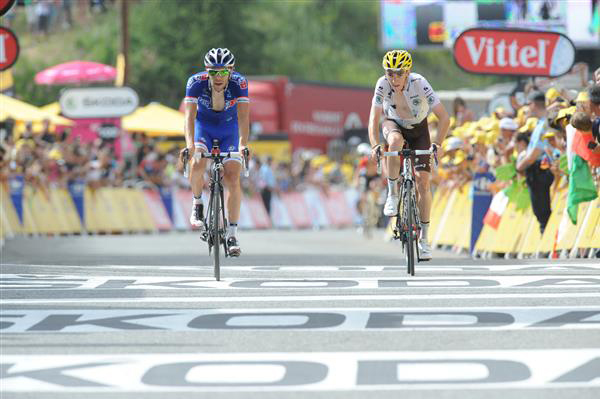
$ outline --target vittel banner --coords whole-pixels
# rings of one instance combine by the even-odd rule
[[[456,40],[454,46],[454,59],[458,66],[468,72],[480,74],[514,75],[556,77],[567,73],[572,67],[575,57],[575,47],[569,38],[562,34],[554,32],[508,29],[488,29],[477,28],[464,31]]]

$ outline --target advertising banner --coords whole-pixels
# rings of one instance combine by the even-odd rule
[[[285,116],[289,137],[294,152],[299,148],[307,148],[318,149],[325,153],[329,141],[333,139],[342,139],[345,130],[363,128],[367,126],[371,102],[373,94],[373,88],[354,88],[311,84],[295,83],[290,85],[288,99],[290,106]]]
[[[16,35],[9,29],[4,27],[0,27],[0,71],[3,71],[9,68],[16,62],[19,55],[20,49],[19,42]]]
[[[165,209],[168,215],[172,222],[174,222],[174,213],[173,196],[172,189],[169,187],[160,187],[159,189],[159,193],[162,201],[165,207]]]
[[[89,87],[87,88],[72,88],[62,91],[59,101],[62,114],[69,118],[98,118],[119,117],[130,114],[136,110],[139,103],[139,99],[137,93],[132,89],[128,87]]]
[[[456,64],[467,72],[481,74],[557,77],[569,72],[575,61],[575,47],[567,36],[555,32],[512,29],[492,29],[477,28],[464,31],[455,41],[453,54]]]
[[[10,192],[11,199],[16,212],[20,223],[23,224],[23,203],[24,181],[24,177],[21,175],[15,175],[17,176],[12,176],[9,182]]]
[[[68,186],[68,190],[70,194],[82,224],[86,223],[85,222],[84,205],[85,181],[82,179],[77,179],[69,182]]]

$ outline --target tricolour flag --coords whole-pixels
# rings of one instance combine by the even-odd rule
[[[484,224],[488,225],[494,229],[498,229],[501,218],[507,207],[509,202],[509,197],[505,194],[504,190],[503,190],[494,195],[491,203],[489,208],[484,218]]]
[[[590,165],[593,167],[600,167],[600,154],[595,153],[588,148],[588,143],[593,141],[594,139],[591,133],[575,130],[572,140],[572,144],[567,146],[571,151],[570,158],[573,160],[569,166],[569,185],[567,201],[567,211],[570,219],[573,224],[577,224],[578,204],[584,202],[591,201],[597,198],[598,194],[590,169]]]

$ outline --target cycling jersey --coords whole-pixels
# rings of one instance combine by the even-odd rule
[[[398,94],[384,75],[377,82],[373,99],[372,100],[372,105],[378,107],[382,107],[385,117],[395,121],[401,126],[407,129],[412,129],[413,125],[418,124],[427,117],[432,110],[440,101],[428,82],[424,77],[416,73],[410,73],[405,88],[402,92],[406,105],[403,107],[401,98],[398,99],[400,108],[397,107],[393,97]]]
[[[185,102],[197,104],[197,109],[194,140],[196,147],[206,150],[211,147],[213,139],[219,139],[221,151],[238,151],[239,139],[237,112],[237,103],[249,103],[248,83],[245,77],[235,71],[230,74],[229,81],[224,91],[224,109],[220,111],[214,111],[212,105],[212,93],[207,72],[201,72],[191,76],[188,80],[186,89]]]

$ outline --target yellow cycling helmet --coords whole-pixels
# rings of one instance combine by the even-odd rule
[[[409,70],[412,66],[412,59],[410,53],[404,50],[391,50],[386,53],[383,58],[382,65],[384,69],[394,69]]]

